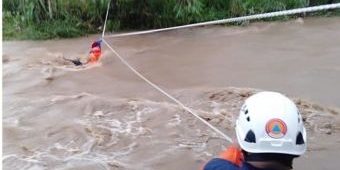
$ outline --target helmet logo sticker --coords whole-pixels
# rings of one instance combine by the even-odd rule
[[[280,119],[273,119],[269,120],[266,124],[266,131],[269,136],[273,138],[278,139],[284,137],[287,131],[287,127],[285,123],[285,122]]]

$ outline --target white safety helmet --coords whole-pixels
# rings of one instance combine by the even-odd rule
[[[248,98],[241,108],[239,116],[236,122],[236,132],[238,141],[241,148],[246,151],[252,153],[277,153],[295,155],[302,155],[306,150],[306,140],[307,136],[305,126],[304,128],[302,117],[294,103],[282,94],[274,92],[260,92]]]

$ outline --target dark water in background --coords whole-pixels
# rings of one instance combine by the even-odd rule
[[[87,58],[90,43],[100,37],[96,35],[75,39],[43,41],[38,42],[26,41],[3,42],[3,163],[4,169],[187,169],[198,169],[206,161],[219,153],[229,144],[206,126],[135,75],[119,61],[104,44],[102,63],[88,68],[75,68],[62,60],[61,55],[70,58]],[[296,98],[300,108],[304,114],[309,131],[309,148],[307,154],[296,160],[296,169],[335,169],[340,165],[337,161],[340,149],[339,124],[339,116],[336,110],[340,107],[339,77],[340,73],[340,18],[322,18],[270,23],[256,23],[246,27],[222,27],[218,26],[189,29],[139,36],[106,39],[126,60],[146,77],[174,96],[231,137],[234,137],[233,126],[240,106],[247,95],[254,93],[254,89],[278,91]]]

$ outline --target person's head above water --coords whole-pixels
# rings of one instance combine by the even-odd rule
[[[101,42],[103,41],[99,40],[97,41],[96,41],[91,44],[91,48],[93,48],[97,47],[101,48]]]

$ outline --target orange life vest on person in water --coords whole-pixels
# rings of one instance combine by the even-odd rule
[[[93,47],[91,51],[90,59],[89,59],[88,63],[96,63],[99,59],[101,55],[101,51],[100,47]]]

